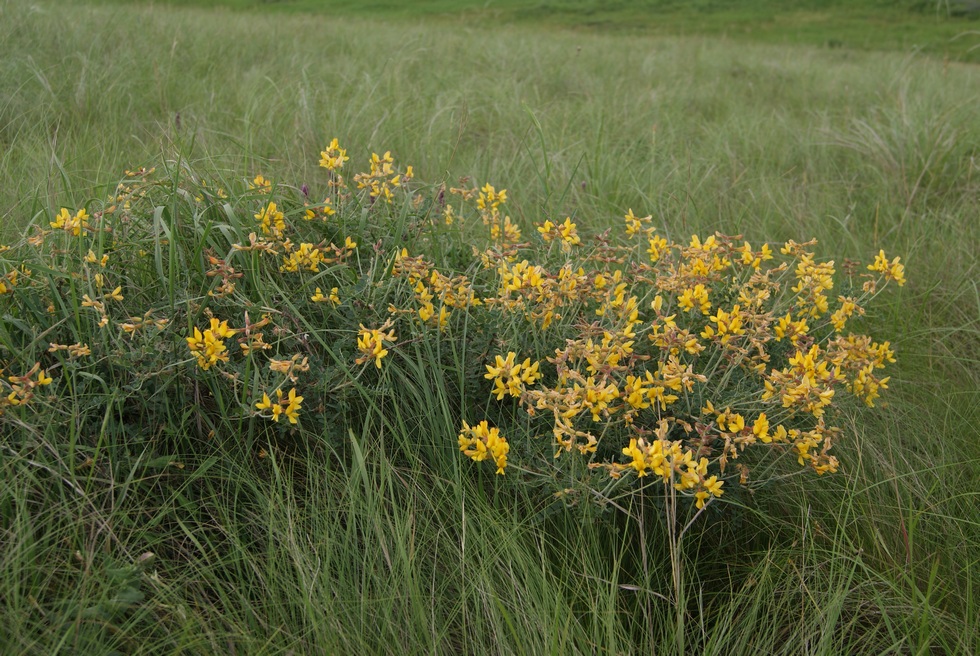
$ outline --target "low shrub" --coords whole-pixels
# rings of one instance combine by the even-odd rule
[[[831,446],[845,436],[837,419],[860,402],[871,407],[889,381],[882,371],[895,358],[889,343],[851,330],[888,283],[904,284],[904,266],[880,252],[870,265],[817,258],[816,241],[754,244],[722,233],[677,242],[655,229],[652,217],[626,212],[622,229],[586,232],[587,218],[545,219],[528,236],[507,213],[507,191],[470,184],[424,186],[388,154],[371,156],[368,171],[346,178],[348,156],[335,139],[322,154],[323,177],[308,187],[272,182],[259,175],[225,183],[202,175],[182,161],[129,172],[110,197],[32,220],[22,239],[0,252],[0,423],[5,449],[16,450],[54,424],[76,457],[93,458],[108,433],[129,449],[148,449],[171,462],[192,455],[204,440],[232,439],[252,454],[318,434],[341,445],[350,427],[386,413],[411,394],[425,407],[424,387],[439,378],[441,411],[460,427],[455,446],[435,429],[405,454],[417,466],[442,468],[448,446],[519,485],[543,483],[568,504],[585,498],[608,505],[644,487],[663,499],[674,522],[683,507],[686,526],[722,495],[806,470],[828,475],[839,468]]]

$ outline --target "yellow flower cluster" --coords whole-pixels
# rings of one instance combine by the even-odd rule
[[[643,227],[652,221],[652,215],[641,217],[636,217],[631,207],[624,217],[625,223],[625,234],[627,238],[640,234],[646,235],[649,238],[655,230],[651,227]]]
[[[296,272],[303,268],[313,272],[319,272],[319,267],[325,263],[326,258],[322,249],[310,243],[304,242],[285,256],[280,271]]]
[[[719,307],[714,315],[708,319],[717,326],[707,325],[701,333],[701,337],[707,340],[717,340],[721,346],[727,346],[733,338],[745,334],[739,305],[735,304],[729,313]]]
[[[833,261],[820,261],[810,249],[816,242],[788,242],[780,248],[781,262],[768,243],[756,248],[738,236],[692,235],[688,244],[676,244],[656,235],[648,217],[638,217],[631,209],[625,216],[625,237],[645,239],[647,261],[634,261],[635,246],[618,246],[600,235],[591,249],[572,250],[584,244],[570,218],[562,225],[547,221],[537,229],[544,243],[560,242],[565,261],[554,268],[518,256],[525,244],[502,245],[493,227],[504,225],[500,209],[508,197],[488,184],[463,199],[476,198],[476,207],[498,248],[482,252],[483,265],[497,272],[497,294],[481,300],[489,311],[508,317],[522,317],[541,330],[540,340],[557,324],[563,344],[553,350],[554,384],[541,385],[540,363],[530,357],[518,364],[515,350],[506,350],[485,366],[495,399],[516,398],[531,416],[549,415],[558,456],[574,450],[592,459],[598,458],[603,440],[624,439],[630,446],[621,449],[630,464],[599,460],[589,463],[618,477],[627,471],[658,474],[701,506],[721,494],[726,467],[752,445],[766,445],[776,455],[791,447],[800,463],[819,473],[836,471],[838,460],[828,453],[839,430],[825,422],[839,388],[846,388],[870,405],[889,380],[877,373],[891,357],[890,349],[863,336],[842,334],[850,318],[864,314],[860,297],[830,296],[836,272]],[[904,281],[901,265],[880,255],[871,269],[887,281]],[[866,295],[874,292],[879,281],[869,278],[864,285]],[[748,480],[748,466],[738,463],[739,479]],[[645,333],[653,350],[636,342]],[[453,221],[464,221],[464,211],[454,210]],[[650,424],[656,424],[657,439],[650,439]],[[711,401],[720,402],[724,410],[715,411]],[[574,338],[565,333],[574,326]]]
[[[0,294],[10,293],[17,285],[18,279],[20,275],[20,271],[18,269],[14,269],[0,277]]]
[[[321,158],[319,162],[320,166],[330,171],[335,172],[343,168],[345,162],[349,160],[346,149],[340,147],[337,137],[333,139],[323,152],[321,150]]]
[[[261,230],[264,235],[270,235],[277,238],[282,237],[286,228],[283,212],[279,210],[275,202],[268,202],[254,217],[259,224]]]
[[[507,202],[507,189],[498,190],[492,185],[488,183],[479,189],[453,189],[449,191],[461,195],[465,200],[476,196],[476,206],[483,224],[489,227],[490,239],[497,251],[508,257],[513,256],[520,245],[522,234],[519,227],[511,218],[501,211],[501,207]]]
[[[325,246],[304,242],[300,243],[298,247],[287,240],[282,245],[286,251],[280,271],[289,272],[297,272],[303,269],[314,273],[319,272],[321,266],[328,266],[345,260],[352,255],[358,244],[348,236],[343,246],[337,246],[332,243]]]
[[[874,342],[868,335],[849,335],[837,337],[827,345],[828,358],[837,366],[847,372],[846,385],[849,390],[864,401],[868,407],[873,407],[880,390],[886,389],[890,377],[878,377],[876,371],[885,367],[886,363],[895,363],[894,353],[888,341],[881,343]]]
[[[519,399],[526,385],[532,385],[542,377],[539,371],[539,362],[531,363],[530,358],[526,358],[522,363],[516,363],[516,356],[515,352],[509,352],[505,359],[498,354],[494,366],[486,365],[487,373],[484,378],[494,381],[494,392],[498,401],[509,395]]]
[[[414,177],[413,166],[408,166],[404,173],[398,173],[394,167],[394,160],[389,150],[382,155],[372,153],[369,172],[355,174],[354,179],[358,189],[367,189],[372,199],[383,199],[390,204],[393,200],[393,190],[402,186]]]
[[[310,297],[312,301],[317,303],[328,302],[336,306],[340,305],[341,301],[339,297],[339,287],[334,287],[330,289],[329,294],[324,295],[320,287],[315,287],[315,293]]]
[[[600,289],[598,283],[593,288],[592,279],[582,268],[574,270],[570,264],[562,267],[555,275],[549,273],[544,267],[531,264],[526,260],[511,264],[506,257],[499,257],[497,265],[499,287],[497,297],[483,300],[492,306],[497,307],[509,314],[522,314],[533,323],[539,323],[544,330],[556,320],[562,318],[562,309],[566,307],[577,307],[585,300],[594,298]]]
[[[458,439],[460,451],[478,463],[491,458],[496,466],[496,474],[503,475],[507,464],[507,456],[510,447],[505,438],[500,435],[498,428],[490,428],[485,420],[473,427],[464,421]]]
[[[833,277],[835,271],[833,261],[816,263],[812,253],[803,253],[800,257],[795,273],[798,283],[791,289],[796,295],[797,315],[803,317],[820,317],[828,311],[828,297],[822,292],[831,290],[834,286]]]
[[[880,250],[873,263],[867,267],[868,270],[877,272],[883,275],[886,280],[895,281],[900,287],[905,285],[904,267],[900,262],[900,258],[896,257],[890,263],[885,255],[884,250]]]
[[[250,189],[259,193],[266,194],[271,193],[273,185],[272,181],[268,180],[261,174],[257,174],[249,185]]]
[[[697,508],[703,508],[709,497],[722,497],[724,483],[715,475],[708,475],[709,460],[705,456],[696,461],[693,450],[685,449],[681,441],[670,441],[665,438],[669,429],[667,421],[662,420],[655,432],[657,439],[648,442],[645,438],[631,438],[628,446],[622,449],[622,453],[631,460],[627,463],[614,463],[608,466],[609,472],[614,478],[618,478],[624,471],[632,469],[638,477],[644,477],[651,473],[661,478],[664,483],[672,483],[675,490],[689,493],[693,491]]]
[[[763,244],[759,251],[753,251],[750,243],[746,241],[740,250],[742,264],[749,266],[756,270],[759,270],[763,262],[773,259],[773,252],[768,244]]]
[[[5,381],[0,378],[0,416],[4,414],[5,408],[27,406],[34,398],[38,387],[46,386],[52,383],[53,379],[45,373],[45,370],[40,367],[40,363],[35,363],[31,369],[22,375],[8,375]],[[0,367],[0,377],[4,375],[4,369]]]
[[[696,306],[703,315],[707,315],[710,311],[712,307],[708,297],[708,293],[704,284],[699,283],[692,288],[685,289],[678,299],[678,306],[685,312],[691,312]]]
[[[280,417],[285,416],[291,424],[297,424],[302,402],[305,397],[297,395],[296,388],[291,388],[287,396],[284,397],[281,389],[276,389],[274,393],[276,397],[276,402],[272,402],[268,394],[264,393],[261,401],[256,404],[256,410],[258,410],[261,416],[269,418],[276,422],[279,422]]]
[[[560,244],[563,252],[569,253],[573,247],[581,244],[581,239],[577,231],[577,225],[571,221],[571,217],[566,217],[564,223],[556,224],[547,219],[540,227],[536,228],[545,242],[549,242],[554,241]]]
[[[60,211],[56,216],[54,221],[50,222],[50,227],[58,230],[62,230],[75,236],[80,236],[83,230],[89,228],[89,216],[84,208],[80,209],[76,214],[72,215],[67,208],[62,207]]]
[[[787,337],[795,347],[801,340],[809,334],[809,326],[805,318],[793,320],[791,312],[780,318],[773,331],[775,341],[779,341]]]
[[[492,184],[486,183],[480,190],[477,197],[476,206],[481,212],[494,211],[499,210],[499,207],[507,202],[507,189],[502,189],[498,192]]]
[[[215,318],[210,318],[210,328],[205,329],[203,333],[195,326],[193,330],[193,335],[186,338],[187,345],[192,355],[196,357],[198,366],[205,371],[219,362],[228,362],[229,358],[224,340],[235,335],[238,331],[230,329],[226,321],[220,321]]]
[[[361,324],[358,335],[357,345],[362,354],[354,362],[359,365],[373,360],[377,368],[381,369],[381,360],[388,354],[388,350],[384,347],[385,342],[393,342],[397,339],[393,330],[389,330],[392,322],[388,321],[378,329],[368,329]]]
[[[482,304],[474,292],[472,285],[466,276],[446,276],[433,267],[420,256],[410,258],[407,249],[402,249],[395,257],[392,271],[394,277],[407,279],[414,295],[417,309],[399,309],[392,305],[389,309],[390,314],[416,314],[423,323],[428,322],[437,325],[440,330],[445,330],[453,309],[464,309]],[[436,299],[439,303],[438,312],[435,303]]]
[[[830,405],[835,393],[833,385],[842,381],[840,368],[822,357],[826,354],[815,343],[808,352],[797,351],[789,360],[788,367],[781,370],[773,369],[764,381],[765,389],[760,400],[767,401],[773,398],[780,398],[783,408],[797,407],[817,418],[823,415],[826,407]]]

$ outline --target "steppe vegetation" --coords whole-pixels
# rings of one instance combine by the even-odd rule
[[[921,27],[922,49],[882,34],[875,43],[839,43],[773,28],[757,40],[716,28],[718,12],[661,6],[685,37],[616,28],[638,9],[524,11],[515,3],[454,13],[463,3],[425,3],[385,21],[363,12],[305,14],[299,2],[234,12],[229,7],[0,1],[0,359],[0,653],[22,653],[975,653],[979,647],[975,588],[980,570],[980,287],[980,71],[971,62],[971,25],[926,8],[865,3]],[[858,32],[864,15],[852,7],[824,12]]]

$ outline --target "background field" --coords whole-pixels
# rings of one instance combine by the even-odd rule
[[[815,45],[833,48],[896,49],[907,52],[920,51],[961,60],[980,61],[976,36],[980,7],[974,0],[806,0],[789,3],[776,0],[697,0],[688,2],[676,0],[541,0],[534,2],[518,0],[421,0],[410,2],[379,0],[352,3],[341,0],[163,0],[163,4],[182,6],[209,6],[256,12],[314,13],[332,17],[365,17],[377,20],[432,20],[484,29],[517,24],[532,25],[536,28],[569,28],[589,32],[670,36],[693,35],[730,38],[736,41]]]
[[[653,215],[662,232],[675,236],[715,229],[754,241],[820,238],[824,253],[866,259],[880,248],[907,261],[909,284],[869,320],[870,332],[892,340],[899,357],[886,404],[854,424],[854,438],[840,445],[843,474],[816,481],[787,480],[781,493],[699,545],[688,632],[704,653],[972,653],[978,650],[976,589],[980,552],[980,446],[980,289],[977,284],[980,231],[980,77],[977,23],[948,13],[966,4],[815,3],[766,21],[770,4],[650,3],[655,15],[631,3],[472,3],[397,3],[376,20],[377,3],[315,3],[244,3],[39,3],[0,1],[0,242],[58,210],[106,195],[126,169],[180,157],[229,180],[259,173],[295,187],[316,177],[318,152],[338,136],[354,160],[388,149],[433,184],[466,176],[510,190],[513,214],[527,230],[545,218],[574,217],[588,234],[618,223],[627,208]],[[499,506],[464,474],[433,487],[401,468],[393,455],[374,449],[347,470],[314,463],[307,472],[309,496],[298,498],[278,470],[256,478],[251,461],[227,444],[175,487],[137,473],[89,482],[85,499],[53,487],[33,458],[6,447],[0,458],[0,652],[11,653],[337,652],[670,653],[674,628],[669,611],[640,601],[628,564],[638,546],[598,530],[570,511],[544,528]],[[135,584],[146,592],[108,620],[87,620],[86,609],[113,602]],[[146,550],[177,554],[147,583],[133,563]]]

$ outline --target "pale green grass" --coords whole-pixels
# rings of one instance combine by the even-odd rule
[[[687,644],[707,653],[975,653],[977,648],[976,574],[980,565],[978,410],[980,189],[980,69],[912,57],[731,43],[723,40],[622,38],[484,27],[398,26],[362,21],[133,7],[68,7],[0,0],[0,235],[102,194],[129,168],[179,156],[228,179],[260,173],[296,187],[314,177],[319,149],[337,135],[356,162],[372,150],[388,150],[430,182],[467,176],[510,189],[513,213],[526,229],[545,218],[572,216],[590,233],[615,225],[627,208],[652,215],[671,236],[716,229],[758,240],[821,238],[825,252],[866,259],[879,248],[908,262],[909,285],[870,321],[874,333],[894,339],[899,358],[888,403],[839,445],[844,470],[838,477],[785,481],[705,526],[689,550]],[[305,450],[262,461],[244,457],[234,443],[212,445],[181,469],[151,467],[149,454],[128,452],[125,435],[0,434],[0,650],[4,653],[608,653],[671,653],[677,637],[672,609],[655,595],[669,589],[669,567],[643,568],[635,525],[540,500],[500,494],[455,455],[454,371],[433,368],[447,357],[422,347],[391,370],[404,397],[353,434],[325,436]],[[87,469],[67,456],[77,443],[105,454],[112,467]],[[650,517],[647,558],[665,564],[662,528]],[[194,419],[181,408],[171,408],[175,434]],[[463,350],[448,357],[458,363],[480,355]],[[143,552],[157,554],[151,563],[136,565]]]

